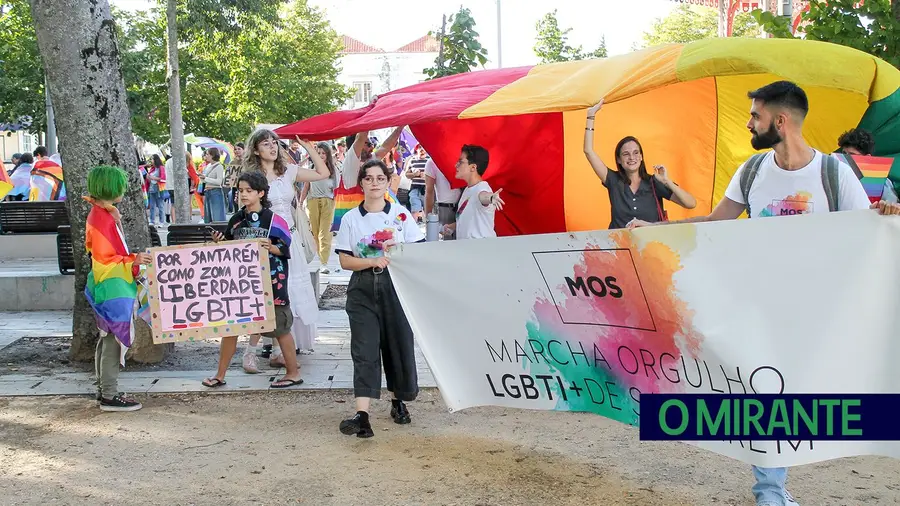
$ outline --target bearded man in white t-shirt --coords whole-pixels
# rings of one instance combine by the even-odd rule
[[[455,230],[457,239],[468,239],[492,237],[497,237],[494,228],[494,215],[496,210],[501,210],[504,204],[499,195],[503,188],[493,192],[491,187],[483,178],[488,166],[489,158],[488,152],[484,147],[473,145],[464,145],[456,165],[456,178],[466,181],[467,186],[463,191],[459,201],[456,223],[446,225],[442,228],[444,235],[452,235]]]
[[[709,215],[669,223],[700,222],[737,219],[746,209],[750,218],[855,210],[872,208],[885,215],[900,215],[900,205],[882,201],[871,204],[860,181],[849,166],[810,147],[805,141],[802,134],[803,123],[809,110],[808,99],[804,91],[794,83],[780,80],[749,93],[748,97],[752,100],[748,128],[752,135],[751,144],[756,150],[773,149],[767,153],[755,155],[741,166],[733,177],[721,201]],[[753,466],[756,483],[752,488],[758,506],[794,506],[798,504],[785,488],[788,468],[765,468]],[[639,220],[632,220],[628,228],[657,225]]]

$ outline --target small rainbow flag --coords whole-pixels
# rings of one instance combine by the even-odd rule
[[[292,240],[290,228],[287,222],[280,216],[273,212],[269,230],[269,238],[281,240],[287,248],[290,248]]]
[[[364,194],[360,186],[356,186],[348,190],[343,187],[342,181],[338,178],[338,183],[334,192],[335,211],[331,231],[339,231],[341,220],[344,214],[361,204],[364,200]],[[398,202],[396,195],[388,188],[385,198],[392,204]]]
[[[0,166],[0,199],[5,198],[14,187],[6,170],[1,164]]]
[[[29,197],[29,201],[49,201],[66,200],[66,193],[62,167],[56,162],[51,159],[41,160],[34,163],[31,172],[31,185]]]
[[[85,246],[91,257],[92,268],[88,274],[85,292],[88,301],[94,310],[98,328],[104,332],[112,333],[123,346],[127,348],[132,346],[132,321],[137,293],[137,285],[135,281],[134,262],[135,256],[129,252],[122,233],[110,212],[94,204],[90,212],[86,224]]]
[[[882,199],[885,187],[885,181],[887,178],[894,160],[892,158],[857,155],[837,154],[838,159],[849,165],[860,179],[867,194],[871,202],[877,202]]]

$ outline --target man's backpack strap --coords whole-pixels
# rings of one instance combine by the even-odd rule
[[[840,191],[839,176],[839,161],[834,157],[822,153],[822,169],[821,171],[823,188],[827,198],[829,208],[829,212],[833,212],[838,211],[840,207],[839,196]]]
[[[748,217],[752,217],[750,206],[749,192],[753,182],[757,175],[762,162],[767,153],[759,153],[753,155],[745,162],[740,179],[740,187],[745,203],[745,207]]]

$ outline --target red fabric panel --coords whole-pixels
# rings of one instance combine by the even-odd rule
[[[275,131],[279,136],[287,138],[297,136],[311,140],[330,140],[365,131],[415,124],[415,123],[455,119],[466,109],[483,100],[504,86],[526,75],[532,66],[468,72],[424,82],[380,95],[374,105],[350,111],[338,111],[317,116],[286,125]]]
[[[422,144],[454,188],[464,187],[466,183],[455,178],[455,165],[464,144],[480,145],[489,151],[490,160],[484,177],[495,191],[502,188],[501,196],[507,205],[495,214],[495,230],[499,236],[566,232],[564,204],[564,178],[563,113],[542,113],[513,116],[498,116],[460,120],[452,120],[412,125],[411,129],[417,140]]]

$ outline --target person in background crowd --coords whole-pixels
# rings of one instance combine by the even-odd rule
[[[165,197],[164,190],[160,189],[166,184],[166,173],[164,164],[158,154],[153,154],[151,158],[152,164],[148,169],[148,193],[149,219],[150,223],[158,227],[163,227],[165,222],[164,203]]]
[[[331,146],[328,142],[320,142],[315,146],[319,156],[324,160],[330,176],[323,180],[305,183],[302,199],[307,197],[307,208],[310,221],[312,235],[316,240],[321,266],[321,272],[329,275],[330,271],[327,266],[331,251],[332,237],[331,229],[335,210],[335,188],[339,179]]]
[[[300,150],[300,144],[296,139],[291,141],[290,142],[290,149],[288,150],[288,154],[293,163],[293,164],[300,165],[302,161],[303,156]]]
[[[299,166],[292,163],[278,136],[271,130],[261,129],[252,133],[245,145],[243,172],[260,172],[266,175],[269,186],[267,197],[272,202],[271,210],[287,222],[292,235],[289,264],[290,270],[299,274],[289,279],[288,288],[291,309],[294,319],[292,327],[295,346],[294,352],[309,352],[313,347],[317,335],[318,305],[309,275],[309,269],[302,243],[302,237],[297,229],[294,218],[295,184],[324,180],[329,177],[329,170],[313,145],[306,141],[297,141],[307,152],[315,165],[315,171],[301,170]],[[244,354],[243,365],[246,372],[258,372],[255,349],[259,341],[259,336],[251,336],[250,343]],[[291,353],[291,349],[276,349],[273,345],[270,366],[285,366],[285,359],[282,355]]]
[[[49,157],[47,148],[44,146],[39,146],[35,148],[32,154],[35,160],[36,161],[40,161],[48,159]]]
[[[21,154],[19,153],[14,153],[11,157],[11,162],[13,166],[12,170],[16,170],[14,169],[17,168],[20,163]]]
[[[785,215],[779,211],[787,208],[805,214],[830,212],[829,198],[823,184],[822,172],[830,164],[834,164],[839,183],[836,206],[838,211],[875,209],[882,215],[900,215],[900,205],[881,202],[871,204],[862,185],[849,166],[810,147],[803,137],[803,124],[809,110],[809,103],[805,91],[792,82],[778,81],[748,93],[751,103],[750,118],[747,127],[751,134],[751,145],[756,150],[772,149],[766,153],[755,155],[738,168],[727,188],[724,197],[709,215],[692,218],[671,223],[693,223],[737,219],[746,210],[749,217],[768,217]],[[768,468],[751,466],[757,483],[752,487],[758,506],[794,506],[798,504],[785,487],[788,472],[787,468]],[[742,173],[747,170],[756,171],[750,187],[744,186]],[[628,228],[655,225],[645,220],[634,220]],[[793,197],[801,191],[810,197],[801,201]],[[798,210],[798,202],[803,204]]]
[[[347,148],[347,145],[345,140],[342,139],[337,142],[336,147],[336,151],[335,158],[338,163],[343,163],[343,162]]]
[[[489,163],[489,152],[481,146],[471,145],[464,145],[456,165],[456,178],[466,181],[467,185],[460,198],[456,222],[443,226],[443,236],[456,234],[457,239],[470,239],[496,237],[496,233],[494,229],[494,215],[496,210],[501,210],[505,203],[499,196],[503,188],[494,192],[490,186],[483,178]]]
[[[611,216],[610,229],[624,228],[634,218],[649,222],[664,221],[664,210],[662,199],[667,199],[687,209],[693,209],[696,205],[696,199],[669,179],[666,168],[656,164],[654,177],[649,174],[645,165],[643,149],[636,137],[628,136],[620,140],[615,150],[616,170],[609,168],[594,151],[594,118],[603,106],[603,100],[588,110],[583,149],[590,164],[608,192],[611,206]]]
[[[410,210],[418,223],[424,222],[425,201],[424,199],[426,190],[425,171],[425,167],[430,158],[425,151],[424,147],[419,144],[415,146],[414,155],[406,163],[405,171],[406,177],[411,180],[411,185],[409,193]]]
[[[227,200],[230,204],[229,209],[236,209],[240,207],[238,201],[237,181],[241,173],[244,153],[244,142],[237,142],[234,147],[235,157],[232,161],[226,178],[226,182],[228,189]]]
[[[864,129],[860,128],[855,128],[843,133],[838,140],[839,149],[842,153],[850,155],[862,155],[869,156],[873,154],[875,145],[874,138],[871,133]]]
[[[382,160],[396,145],[404,127],[397,127],[379,148],[378,139],[373,136],[362,136],[354,133],[346,138],[346,143],[349,147],[346,153],[341,170],[341,179],[344,189],[352,189],[358,185],[358,176],[361,164],[371,159]]]
[[[226,211],[224,190],[223,186],[225,181],[225,171],[224,167],[220,162],[220,152],[216,147],[207,148],[204,159],[208,164],[199,177],[204,184],[204,223],[222,222],[226,221]]]
[[[359,172],[357,183],[364,191],[364,202],[343,216],[336,242],[336,248],[342,268],[353,272],[347,289],[346,310],[350,320],[351,336],[351,354],[354,370],[354,395],[356,399],[356,414],[338,425],[342,434],[366,438],[375,436],[369,418],[370,400],[381,398],[382,362],[388,390],[393,393],[391,416],[396,424],[407,424],[412,421],[405,403],[416,399],[419,390],[418,386],[413,334],[392,282],[385,252],[396,243],[424,242],[424,235],[411,217],[411,213],[400,205],[389,203],[384,197],[393,173],[379,158],[366,161]]]
[[[27,201],[30,193],[31,177],[31,172],[34,160],[32,154],[28,153],[24,153],[19,156],[17,167],[9,174],[10,178],[10,183],[14,186],[7,196],[7,199],[13,201]]]
[[[434,159],[430,157],[425,167],[426,190],[425,195],[425,207],[427,212],[437,212],[439,221],[442,226],[449,225],[456,223],[456,217],[457,207],[462,193],[462,189],[452,189],[449,181],[435,164]],[[452,240],[455,234],[450,230],[450,234],[444,235],[445,240]]]

